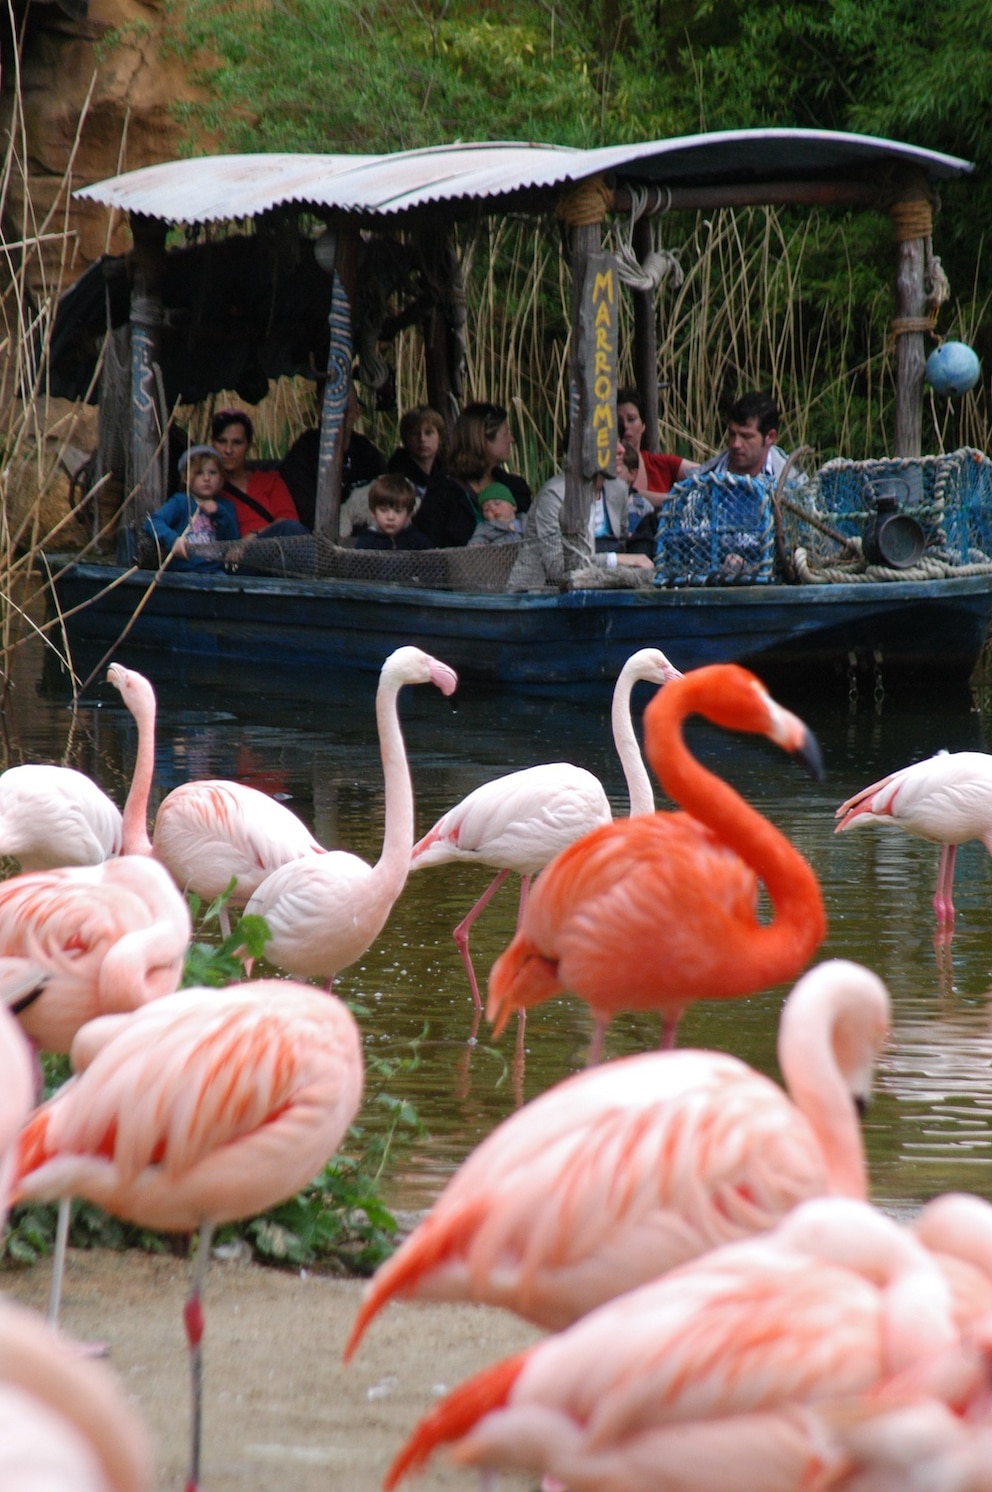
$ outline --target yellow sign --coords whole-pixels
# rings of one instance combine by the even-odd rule
[[[589,256],[584,284],[579,326],[585,418],[582,436],[582,465],[584,478],[592,478],[597,472],[607,476],[614,476],[617,441],[616,410],[616,384],[619,282],[615,257],[611,254],[601,253]]]

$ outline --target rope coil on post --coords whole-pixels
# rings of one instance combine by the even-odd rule
[[[614,193],[600,174],[580,182],[560,197],[555,208],[556,216],[569,227],[589,226],[601,222],[614,205]]]
[[[642,215],[648,210],[652,192],[660,199],[660,189],[631,186],[629,190],[631,198],[630,226],[625,230],[618,227],[616,249],[618,275],[622,282],[634,290],[656,292],[664,279],[669,278],[676,289],[683,283],[684,275],[676,256],[667,250],[653,249],[642,260],[638,259],[633,244],[634,227]],[[671,198],[670,189],[666,188],[669,202]]]
[[[932,252],[932,229],[933,203],[930,197],[923,195],[895,199],[889,204],[888,211],[897,244],[919,239],[924,243],[924,283],[927,312],[926,317],[896,317],[890,324],[891,346],[902,335],[923,333],[936,337],[936,323],[940,308],[950,297],[949,281],[939,258]]]

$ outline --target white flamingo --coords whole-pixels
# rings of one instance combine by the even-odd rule
[[[156,700],[153,686],[143,675],[113,662],[108,669],[108,681],[118,689],[137,726],[138,744],[134,774],[122,818],[125,853],[154,856],[167,868],[179,887],[212,902],[236,881],[229,903],[242,907],[269,873],[294,858],[327,853],[299,818],[269,795],[234,781],[211,779],[183,783],[168,794],[158,809],[151,839],[147,830],[148,806],[154,770]],[[226,936],[231,930],[226,906],[221,913],[221,927]]]
[[[329,981],[368,949],[383,928],[407,878],[413,841],[414,811],[413,791],[397,708],[398,691],[406,684],[432,683],[448,696],[456,689],[457,677],[451,668],[417,648],[404,646],[391,654],[383,664],[376,696],[376,713],[385,785],[385,832],[381,856],[374,867],[352,854],[337,850],[293,860],[271,873],[248,900],[245,913],[264,916],[273,936],[264,949],[266,959],[298,977],[321,977]]]
[[[476,1012],[481,1012],[481,999],[469,947],[470,928],[512,871],[521,877],[518,923],[525,907],[531,879],[570,844],[613,818],[603,784],[591,772],[567,762],[554,762],[522,769],[482,784],[444,814],[413,848],[410,869],[420,869],[456,861],[484,865],[497,870],[496,876],[452,933],[467,975]],[[627,783],[631,816],[654,812],[654,794],[632,724],[630,702],[633,686],[639,679],[661,685],[681,675],[660,650],[648,648],[631,655],[620,672],[613,694],[611,717],[614,740]]]
[[[10,768],[0,775],[0,855],[16,859],[23,871],[46,870],[63,866],[96,865],[122,852],[122,814],[108,796],[85,774],[74,769],[50,764],[26,764]]]

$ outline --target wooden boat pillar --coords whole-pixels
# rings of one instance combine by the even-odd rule
[[[133,526],[138,531],[147,515],[159,507],[166,497],[166,463],[163,457],[169,413],[161,407],[160,390],[161,327],[163,323],[162,284],[165,256],[166,225],[160,220],[134,214],[130,224],[133,237],[130,314],[131,380],[131,466],[133,493]]]
[[[919,176],[890,204],[889,211],[897,244],[896,267],[896,309],[891,328],[895,343],[896,369],[896,402],[893,453],[896,457],[916,457],[922,454],[922,411],[926,354],[924,344],[924,335],[933,332],[935,312],[943,297],[941,287],[931,283],[929,302],[927,291],[928,267],[934,264],[931,248],[932,218],[931,192],[925,179]]]
[[[642,442],[645,449],[655,453],[659,450],[657,325],[656,316],[656,296],[652,290],[633,290],[632,294],[633,310],[633,363],[635,384],[643,396],[645,408],[645,431]],[[633,249],[642,265],[652,248],[651,217],[645,214],[638,218],[633,230]]]
[[[327,252],[324,266],[332,275],[332,293],[329,317],[329,342],[327,368],[321,411],[314,531],[336,542],[339,536],[345,423],[349,402],[354,397],[351,374],[353,353],[352,318],[358,255],[358,232],[340,220],[334,226],[333,261]]]

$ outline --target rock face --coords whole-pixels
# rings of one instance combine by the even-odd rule
[[[58,231],[66,220],[72,237],[64,268],[59,244],[46,249],[25,270],[31,291],[48,295],[59,278],[63,289],[104,252],[123,252],[131,241],[123,220],[95,204],[70,201],[67,220],[62,218],[69,189],[180,155],[181,130],[169,110],[174,101],[196,97],[181,60],[160,46],[168,23],[158,0],[63,0],[33,3],[29,7],[20,60],[20,102],[16,95],[17,71],[5,65],[0,83],[4,127],[26,142],[26,169],[14,173],[4,205],[3,229],[8,239],[20,239],[25,221],[39,224],[55,209],[52,227]],[[116,33],[112,47],[105,44],[110,32]]]

